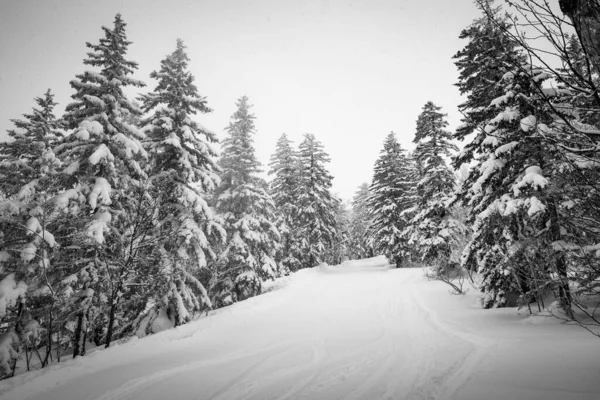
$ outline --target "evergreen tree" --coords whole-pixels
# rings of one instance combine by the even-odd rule
[[[24,114],[25,120],[12,120],[16,128],[8,131],[13,141],[0,144],[0,183],[5,191],[5,197],[0,197],[0,288],[0,317],[11,341],[12,358],[10,367],[3,372],[12,375],[21,351],[36,351],[42,344],[46,350],[46,357],[38,359],[42,367],[47,366],[50,349],[60,346],[54,338],[57,327],[55,320],[58,308],[64,307],[68,300],[61,292],[68,286],[61,281],[65,278],[64,268],[55,268],[54,265],[65,261],[64,251],[60,251],[60,246],[68,244],[69,228],[76,225],[62,207],[56,204],[57,169],[61,166],[51,147],[60,135],[60,122],[54,115],[53,110],[56,105],[49,89],[44,96],[34,99],[40,108],[34,108],[32,114]]]
[[[136,206],[137,201],[132,194],[131,187],[140,185],[146,175],[140,164],[147,155],[140,142],[145,136],[135,127],[125,122],[128,116],[141,114],[141,110],[130,101],[123,91],[127,86],[141,87],[145,84],[131,77],[138,64],[125,58],[130,44],[126,36],[126,25],[118,13],[112,28],[102,27],[105,36],[96,44],[87,43],[89,51],[83,64],[98,68],[99,72],[87,70],[69,83],[77,91],[72,96],[75,101],[67,105],[64,118],[69,127],[76,130],[63,142],[55,150],[67,167],[63,171],[69,178],[65,180],[65,188],[74,187],[73,197],[83,195],[87,201],[81,208],[81,216],[92,215],[84,233],[88,239],[87,254],[73,265],[79,277],[78,294],[81,299],[74,336],[74,356],[81,355],[85,352],[85,338],[89,331],[99,329],[101,325],[107,325],[106,332],[110,332],[114,321],[107,316],[114,315],[124,291],[129,288],[123,284],[134,272],[131,266],[132,256],[126,243],[134,238],[125,236],[132,228],[127,216]]]
[[[295,240],[295,236],[297,224],[296,219],[297,214],[296,199],[298,180],[298,166],[297,155],[292,146],[292,142],[288,138],[286,134],[282,134],[282,136],[277,140],[275,153],[271,155],[269,175],[275,175],[270,183],[270,193],[273,199],[275,205],[277,216],[277,227],[281,235],[281,246],[278,252],[277,259],[282,263],[284,270],[297,271],[300,267],[299,261],[293,253],[293,243]]]
[[[417,126],[414,141],[416,147],[414,155],[420,171],[420,180],[417,185],[418,201],[415,206],[415,215],[404,233],[409,239],[409,243],[414,245],[422,261],[428,263],[445,264],[449,258],[451,251],[450,242],[455,234],[455,230],[459,227],[458,222],[452,217],[447,203],[455,187],[455,176],[445,162],[444,157],[450,157],[453,150],[457,150],[456,146],[451,143],[451,134],[446,130],[447,124],[444,114],[440,112],[441,108],[431,102],[427,102],[417,120]]]
[[[384,142],[384,146],[375,165],[372,183],[369,189],[370,193],[367,203],[371,221],[369,229],[369,241],[375,252],[384,255],[399,268],[402,263],[402,259],[407,253],[406,242],[402,236],[402,231],[405,227],[407,222],[406,212],[414,205],[414,186],[415,182],[414,167],[405,151],[398,143],[394,132],[390,132]]]
[[[326,255],[325,260],[328,264],[336,265],[340,264],[345,259],[349,259],[350,220],[350,215],[349,204],[344,202],[340,199],[336,197],[337,207],[335,214],[335,220],[336,232],[333,238],[332,244]]]
[[[351,210],[349,226],[349,242],[348,246],[349,252],[350,259],[360,259],[373,256],[373,250],[368,241],[368,228],[371,222],[367,204],[369,196],[369,184],[363,182],[359,187],[353,198],[351,205]]]
[[[36,97],[35,101],[39,108],[33,108],[32,113],[23,115],[24,119],[11,119],[16,128],[8,130],[8,135],[14,140],[0,143],[0,180],[3,192],[7,197],[16,194],[25,185],[37,179],[43,174],[48,172],[48,165],[41,167],[51,161],[49,157],[54,158],[52,154],[46,154],[46,159],[42,159],[43,154],[51,149],[60,136],[62,126],[61,121],[54,116],[54,109],[57,104],[54,100],[54,96],[48,88],[43,97]]]
[[[463,114],[462,125],[458,127],[454,135],[456,139],[463,140],[471,134],[475,134],[474,138],[465,144],[464,150],[453,159],[454,166],[457,170],[461,164],[470,162],[477,154],[476,150],[485,136],[482,132],[483,127],[496,115],[496,110],[491,101],[503,95],[502,77],[518,63],[524,60],[522,53],[515,40],[504,33],[511,28],[509,21],[500,15],[500,7],[494,7],[495,0],[482,0],[477,2],[477,7],[481,10],[483,15],[460,33],[459,38],[469,40],[464,48],[454,55],[455,63],[459,71],[459,80],[456,84],[461,94],[466,96],[466,101],[459,105],[459,111]]]
[[[323,146],[312,134],[306,134],[299,147],[298,158],[299,172],[296,196],[297,208],[298,234],[294,252],[301,263],[302,268],[311,268],[324,261],[326,250],[332,246],[336,233],[336,213],[338,201],[330,191],[333,178],[327,170],[325,165],[330,161],[328,154],[324,151]]]
[[[178,38],[175,51],[161,61],[160,70],[152,72],[150,76],[159,82],[152,92],[141,96],[144,111],[147,115],[141,122],[147,137],[147,147],[151,156],[150,177],[155,195],[160,204],[156,218],[154,235],[160,239],[154,250],[156,254],[156,271],[153,295],[156,306],[151,313],[158,314],[165,308],[174,326],[187,322],[193,312],[211,306],[206,290],[198,279],[199,269],[207,267],[208,261],[216,258],[209,237],[222,233],[222,229],[213,219],[205,197],[216,188],[219,181],[216,162],[216,152],[210,144],[217,142],[216,135],[191,118],[196,114],[210,112],[205,98],[200,95],[194,83],[194,77],[188,70],[189,59],[182,41]]]
[[[586,220],[597,219],[598,210],[586,200],[589,196],[581,191],[594,192],[598,189],[589,184],[588,158],[581,153],[574,155],[564,149],[568,141],[568,149],[589,147],[590,143],[581,142],[585,136],[565,132],[564,127],[542,97],[542,86],[547,77],[541,69],[524,64],[504,76],[505,95],[494,102],[499,110],[497,116],[489,121],[484,130],[487,134],[480,151],[484,156],[471,173],[474,183],[468,188],[463,189],[475,216],[474,234],[464,253],[463,264],[469,268],[478,269],[483,276],[482,291],[486,294],[485,307],[506,305],[507,296],[510,292],[520,294],[523,302],[538,301],[544,287],[554,287],[565,313],[572,317],[573,298],[569,286],[569,278],[565,244],[581,249],[593,244],[595,233],[584,228],[581,212],[587,213]],[[586,264],[594,269],[594,264]]]
[[[252,137],[255,133],[254,114],[250,112],[248,97],[244,96],[236,102],[238,108],[231,118],[227,131],[228,135],[223,144],[223,150],[220,162],[222,168],[221,183],[216,192],[216,208],[223,219],[227,235],[227,243],[219,258],[220,281],[217,296],[219,304],[228,304],[234,301],[240,301],[261,293],[261,280],[275,277],[278,273],[274,257],[280,238],[275,223],[274,202],[267,192],[266,182],[256,175],[260,172],[260,164],[256,158]]]

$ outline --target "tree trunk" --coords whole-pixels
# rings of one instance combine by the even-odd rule
[[[52,339],[53,325],[53,308],[54,298],[50,306],[48,325],[47,330],[47,334],[46,353],[44,359],[41,364],[41,367],[44,368],[48,363],[48,361],[51,356]]]
[[[118,293],[118,289],[117,291],[113,291],[111,301],[111,305],[107,330],[106,337],[106,341],[105,348],[109,347],[112,340],[113,333],[114,329],[115,314],[118,301],[118,300],[114,298],[116,297],[116,293]]]
[[[556,270],[559,277],[558,287],[560,304],[565,313],[569,318],[574,319],[574,316],[572,308],[572,297],[570,291],[567,271],[567,267],[564,254],[559,252],[555,264]],[[557,241],[561,239],[560,226],[556,206],[553,201],[549,201],[548,206],[551,222],[551,237],[553,241]]]
[[[74,350],[73,351],[73,359],[80,355],[83,355],[83,352],[81,350],[81,336],[83,328],[84,322],[85,314],[83,310],[78,313],[78,317],[77,326],[74,334],[73,345]]]

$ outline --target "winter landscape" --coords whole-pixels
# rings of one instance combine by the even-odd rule
[[[149,2],[7,1],[0,8],[0,399],[600,399],[600,59],[600,3],[595,0],[465,0],[422,5],[399,1],[297,1]]]

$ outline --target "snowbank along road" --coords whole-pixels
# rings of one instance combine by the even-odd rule
[[[419,269],[390,270],[383,259],[378,258],[302,271],[284,280],[280,289],[217,311],[191,324],[123,344],[0,383],[0,398],[4,400],[37,399],[51,400],[174,399],[346,399],[600,399],[600,340],[578,328],[559,324],[556,320],[522,315],[513,310],[481,310],[476,307],[477,292],[473,289],[465,296],[452,296],[441,282],[427,282]]]

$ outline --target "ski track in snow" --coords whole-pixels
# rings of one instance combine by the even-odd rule
[[[301,272],[288,279],[288,284],[282,288],[214,312],[208,317],[182,327],[123,345],[25,376],[12,386],[0,382],[0,399],[13,400],[37,399],[52,400],[155,400],[170,399],[243,400],[342,399],[346,400],[379,399],[480,399],[482,389],[476,386],[486,369],[495,364],[494,357],[519,343],[518,333],[508,338],[461,322],[440,312],[428,296],[447,296],[443,301],[454,302],[450,307],[460,307],[460,296],[450,296],[443,286],[435,286],[435,291],[425,289],[441,283],[425,281],[420,270],[394,270],[371,261],[362,264],[354,262],[349,266],[321,267]],[[539,393],[545,399],[594,398],[594,390],[558,387],[554,390],[521,383],[523,393]],[[502,394],[489,391],[492,398],[507,398]],[[489,374],[496,380],[496,370]]]

